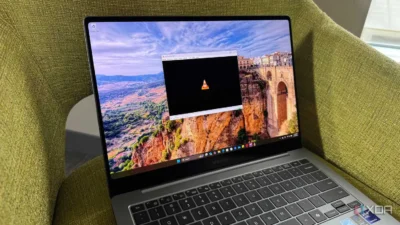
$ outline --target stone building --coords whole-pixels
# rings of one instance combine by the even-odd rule
[[[253,67],[254,66],[253,64],[253,60],[250,58],[246,58],[242,56],[238,56],[238,59],[239,69],[248,69]]]
[[[286,134],[287,130],[288,122],[292,119],[296,112],[296,105],[295,90],[293,72],[293,66],[263,66],[256,69],[263,79],[268,81],[267,90],[267,100],[268,122],[269,124],[268,131],[272,138],[281,134]]]

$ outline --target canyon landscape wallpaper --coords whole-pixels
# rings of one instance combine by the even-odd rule
[[[207,22],[140,22],[118,23],[114,22],[98,23],[90,32],[92,52],[100,101],[110,169],[111,173],[115,173],[142,167],[253,141],[264,140],[298,132],[296,105],[289,26],[286,21],[229,21]],[[233,49],[238,51],[238,67],[243,109],[177,120],[169,120],[168,105],[161,56],[165,54],[221,51]]]

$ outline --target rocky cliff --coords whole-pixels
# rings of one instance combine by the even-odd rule
[[[132,147],[131,162],[132,167],[140,167],[174,159],[202,153],[244,143],[250,140],[256,140],[262,138],[269,138],[267,127],[267,99],[268,83],[259,76],[256,72],[250,73],[243,72],[239,74],[241,79],[240,83],[242,94],[243,110],[232,111],[174,121],[170,121],[166,112],[163,118],[162,124],[157,128],[158,130],[149,137]]]

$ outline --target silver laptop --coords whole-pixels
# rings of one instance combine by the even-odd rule
[[[336,174],[301,145],[301,141],[295,83],[296,79],[290,19],[285,16],[248,16],[244,17],[90,17],[85,19],[85,26],[87,45],[107,175],[109,192],[117,224],[154,225],[311,225],[315,224],[344,225],[386,225],[399,224],[390,214],[391,206],[378,206],[341,177]]]

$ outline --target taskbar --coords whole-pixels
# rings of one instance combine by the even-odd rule
[[[137,174],[147,172],[166,167],[188,162],[199,159],[211,157],[236,151],[240,151],[262,145],[264,145],[275,142],[288,139],[297,137],[299,133],[295,133],[264,140],[253,140],[246,143],[236,145],[206,152],[185,157],[174,159],[168,161],[162,162],[155,164],[126,171],[116,173],[111,175],[111,179],[117,179],[119,178]]]

